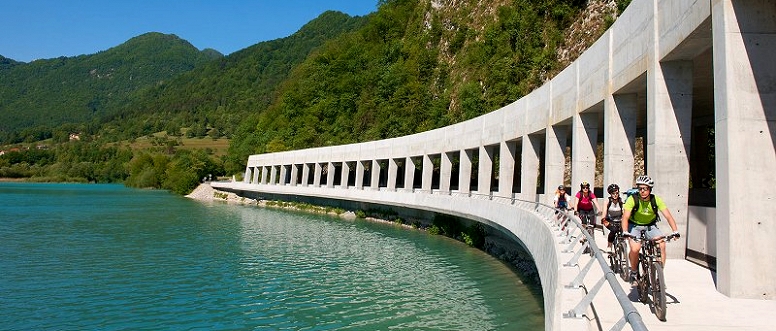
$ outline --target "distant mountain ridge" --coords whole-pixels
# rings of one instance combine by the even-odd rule
[[[200,51],[186,41],[176,36],[152,32],[135,37],[120,45],[95,54],[40,60],[24,63],[5,58],[0,59],[0,74],[2,78],[0,85],[0,130],[12,131],[27,127],[42,126],[57,126],[65,123],[88,122],[113,112],[118,104],[125,102],[137,91],[159,84],[197,66],[224,56],[212,50]]]

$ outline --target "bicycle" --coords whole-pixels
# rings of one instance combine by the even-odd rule
[[[590,235],[593,240],[583,253],[589,253],[591,257],[594,256],[594,252],[590,245],[595,245],[595,226],[592,221],[592,215],[596,212],[591,210],[592,211],[579,211],[577,213],[582,224]]]
[[[653,305],[655,314],[660,321],[666,321],[666,305],[665,282],[660,249],[657,247],[662,240],[669,241],[675,238],[674,234],[667,236],[661,236],[650,239],[646,237],[646,230],[641,230],[639,238],[635,238],[631,235],[627,233],[622,235],[625,237],[630,237],[642,243],[639,253],[637,283],[637,288],[640,302],[647,304],[651,301]]]
[[[614,225],[613,228],[619,229],[615,233],[614,239],[612,245],[612,250],[609,254],[610,267],[614,273],[619,274],[623,280],[627,280],[630,272],[630,265],[628,257],[629,252],[625,237],[620,229],[620,221],[612,221]]]

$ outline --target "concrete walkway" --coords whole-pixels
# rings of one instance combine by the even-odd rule
[[[705,331],[716,330],[755,331],[776,330],[776,300],[732,299],[718,292],[715,287],[716,273],[686,260],[671,259],[666,262],[665,276],[667,285],[667,307],[666,322],[659,321],[652,312],[649,306],[638,301],[638,294],[636,289],[618,277],[618,279],[649,329],[653,331],[670,330],[701,330]],[[590,311],[599,316],[599,321],[591,320],[591,330],[609,330],[622,316],[622,310],[609,289],[606,285],[596,297]],[[592,284],[602,276],[601,270],[592,271],[586,279],[586,284]],[[605,237],[598,231],[596,237],[599,247],[606,247]],[[631,330],[628,325],[623,330]],[[668,250],[672,248],[669,242]]]

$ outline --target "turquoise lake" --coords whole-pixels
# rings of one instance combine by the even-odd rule
[[[540,330],[544,328],[542,303],[536,289],[522,283],[515,271],[489,255],[447,238],[388,224],[357,220],[352,221],[320,215],[196,201],[163,191],[130,189],[120,185],[0,183],[0,330]]]

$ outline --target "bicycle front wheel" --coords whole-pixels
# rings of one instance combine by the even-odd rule
[[[616,255],[615,260],[617,260],[619,264],[619,273],[622,279],[627,280],[629,276],[630,272],[630,263],[628,255],[628,247],[624,240],[620,240],[615,246],[615,253]]]
[[[665,282],[662,264],[656,261],[652,263],[650,278],[652,294],[652,300],[657,318],[662,321],[666,321],[666,305]]]
[[[649,302],[649,297],[650,277],[649,268],[645,261],[640,264],[640,272],[637,286],[639,297],[640,302],[645,304]]]

